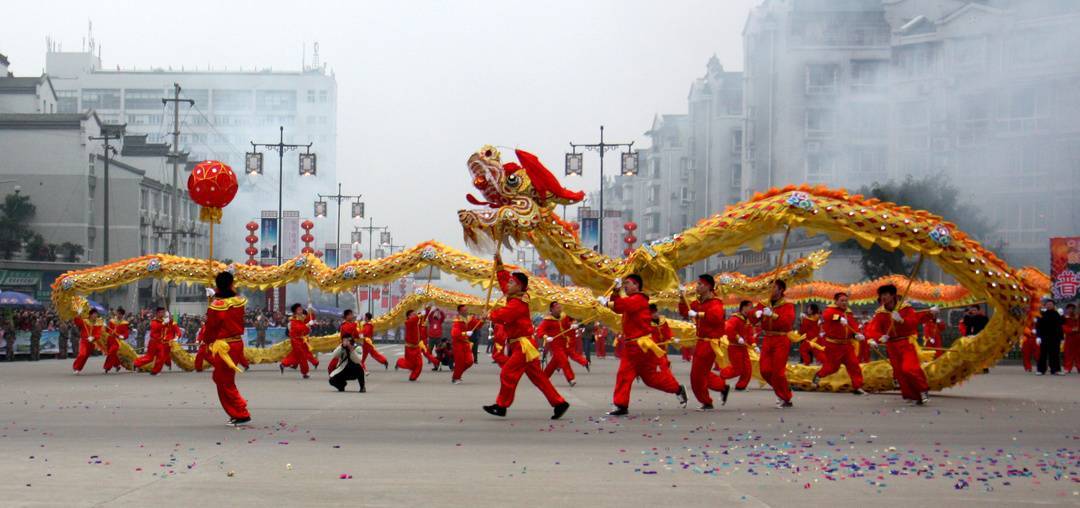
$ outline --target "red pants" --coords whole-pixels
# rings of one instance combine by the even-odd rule
[[[529,379],[543,394],[551,406],[556,406],[565,402],[541,369],[540,360],[526,361],[525,355],[518,344],[511,344],[507,346],[510,351],[510,355],[500,371],[500,382],[501,386],[495,404],[504,408],[510,407],[514,400],[516,389],[522,374],[526,375]]]
[[[73,363],[73,370],[80,373],[83,369],[87,360],[91,354],[93,347],[92,343],[89,340],[80,338],[79,347],[79,352]],[[9,340],[13,339],[10,336]]]
[[[791,343],[790,339],[783,335],[767,335],[763,338],[759,363],[759,368],[762,378],[773,388],[774,392],[781,400],[791,402],[792,395],[787,378],[786,369]]]
[[[626,340],[622,345],[619,367],[617,372],[613,400],[614,405],[621,407],[629,407],[631,388],[636,377],[640,377],[647,386],[669,393],[676,393],[679,388],[679,384],[670,371],[662,368],[660,364],[661,360],[652,351],[642,351],[635,340]]]
[[[860,365],[856,356],[853,343],[849,342],[842,344],[834,343],[827,340],[825,343],[825,349],[824,354],[819,356],[822,360],[823,367],[816,373],[819,378],[823,378],[838,371],[841,365],[845,367],[851,380],[853,389],[860,389],[863,384],[863,378]]]
[[[577,363],[582,366],[588,366],[588,360],[581,351],[575,349],[567,351],[567,355],[569,359]]]
[[[690,347],[682,347],[680,349],[681,355],[684,361],[688,362],[692,361],[694,349]]]
[[[922,393],[930,390],[915,347],[906,339],[889,340],[886,345],[888,357],[893,370],[893,375],[899,384],[903,398],[909,400],[920,400]]]
[[[423,361],[421,357],[421,350],[419,346],[415,347],[406,345],[405,350],[405,355],[397,360],[396,365],[396,369],[404,369],[410,371],[409,381],[414,381],[419,378],[423,368]]]
[[[208,347],[206,343],[202,343],[198,349],[195,356],[194,361],[194,367],[197,372],[202,372],[204,369],[204,364],[208,359]]]
[[[1024,339],[1022,345],[1021,349],[1023,366],[1025,371],[1030,372],[1032,371],[1032,364],[1038,360],[1040,352],[1040,347],[1032,337],[1031,339]]]
[[[1064,342],[1064,352],[1062,360],[1063,366],[1063,372],[1068,373],[1075,367],[1080,373],[1080,337],[1067,337]]]
[[[119,342],[116,338],[110,336],[107,341],[106,359],[103,368],[106,372],[114,368],[119,369],[122,365],[118,356]]]
[[[153,362],[151,373],[155,375],[161,372],[163,366],[167,363],[171,363],[171,347],[166,343],[161,343],[151,342],[148,346],[146,352],[135,360],[133,364],[135,369],[140,369],[144,366]]]
[[[857,356],[860,363],[867,363],[871,361],[871,352],[872,348],[866,343],[860,343],[858,352]]]
[[[472,351],[472,345],[468,342],[459,342],[452,343],[452,349],[454,360],[454,367],[452,376],[452,380],[460,380],[463,373],[475,363]]]
[[[700,403],[710,405],[714,403],[708,390],[719,391],[727,387],[724,377],[713,373],[716,357],[709,341],[699,340],[696,344],[691,366],[690,377],[691,388],[696,398]]]
[[[567,351],[563,348],[559,347],[550,348],[552,358],[548,360],[547,365],[543,372],[546,377],[550,379],[556,370],[561,369],[568,382],[573,382],[576,377],[571,367]]]
[[[595,353],[598,358],[606,358],[606,344],[605,339],[597,339],[593,342],[595,342]]]
[[[313,367],[318,367],[318,361],[311,352],[306,342],[302,338],[298,339],[290,338],[291,346],[291,352],[281,361],[281,366],[287,368],[293,368],[298,366],[303,376],[307,376],[309,371],[309,362]]]
[[[748,346],[735,344],[729,344],[727,351],[730,364],[721,370],[720,376],[726,379],[738,378],[735,387],[739,390],[745,389],[752,378],[752,365],[748,351]]]
[[[365,340],[362,347],[362,357],[361,366],[366,372],[366,361],[369,356],[381,365],[388,365],[387,359],[372,345]]]
[[[235,380],[236,372],[226,364],[224,360],[216,355],[209,358],[213,369],[212,378],[216,386],[219,399],[224,411],[232,418],[250,418],[246,402],[236,387]],[[244,357],[244,343],[238,340],[229,343],[230,348],[228,353],[233,362],[239,366],[246,361]]]
[[[800,360],[803,365],[811,365],[813,362],[815,354],[815,348],[811,345],[812,343],[811,339],[807,338],[799,343],[798,352],[799,350]],[[821,361],[820,357],[818,361]]]

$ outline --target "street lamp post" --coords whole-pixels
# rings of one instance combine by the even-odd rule
[[[316,161],[315,154],[310,153],[310,149],[313,143],[303,144],[288,144],[284,142],[283,126],[279,126],[279,141],[275,143],[260,143],[250,142],[253,151],[246,154],[245,167],[248,174],[262,174],[262,154],[255,151],[260,148],[276,150],[279,156],[279,179],[277,245],[277,265],[282,264],[282,229],[281,225],[283,202],[283,153],[305,147],[305,153],[300,155],[299,172],[301,176],[314,176],[316,172]]]
[[[88,140],[95,141],[103,141],[104,160],[103,237],[103,265],[109,265],[110,213],[110,153],[117,154],[116,148],[110,145],[110,140],[121,140],[126,124],[115,126],[116,130],[112,130],[113,126],[107,126],[103,127],[100,136],[90,136]]]
[[[339,181],[337,194],[333,195],[317,195],[320,200],[332,199],[337,201],[337,215],[336,238],[335,249],[336,253],[335,264],[335,268],[340,266],[342,254],[340,248],[341,244],[340,237],[341,205],[342,200],[349,199],[354,199],[358,200],[362,195],[344,195],[341,193],[342,185]],[[353,206],[352,219],[363,219],[363,208],[362,203],[360,207]],[[316,217],[320,217],[319,212],[321,203],[324,214],[321,217],[325,217],[325,201],[317,201],[315,204]],[[339,293],[335,292],[335,306],[339,306]]]
[[[632,151],[633,142],[627,143],[605,143],[604,138],[604,126],[600,125],[600,139],[598,143],[588,144],[577,144],[570,142],[573,152],[566,154],[566,175],[576,174],[581,176],[583,169],[583,155],[577,152],[577,148],[598,151],[600,159],[600,169],[599,212],[600,216],[598,225],[599,239],[599,253],[603,255],[604,237],[603,233],[604,211],[603,199],[604,195],[604,158],[606,152],[625,147],[627,151],[622,154],[622,175],[627,176],[636,175],[637,171],[638,154]]]
[[[374,243],[372,239],[373,233],[375,231],[386,231],[389,226],[375,226],[373,219],[369,217],[369,226],[355,226],[356,232],[363,230],[367,230],[369,237],[369,251],[368,258],[369,260],[373,259],[374,254],[373,247]],[[371,286],[368,284],[368,313],[373,312],[372,291]]]

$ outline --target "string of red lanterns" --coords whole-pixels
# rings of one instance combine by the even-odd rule
[[[626,247],[623,252],[625,257],[629,257],[634,252],[634,244],[639,240],[633,233],[637,228],[637,224],[632,221],[628,221],[623,226],[626,233],[624,236],[623,240],[626,244]]]
[[[259,251],[254,245],[259,241],[259,237],[255,233],[259,228],[259,224],[254,221],[249,221],[245,227],[249,233],[245,238],[245,241],[249,244],[245,251],[249,258],[246,262],[247,265],[252,266],[256,266],[260,263],[255,258]]]
[[[301,228],[305,231],[301,238],[305,245],[300,252],[306,255],[307,254],[314,254],[315,250],[311,246],[311,244],[315,239],[311,232],[314,227],[314,223],[310,220],[306,219],[300,224]]]

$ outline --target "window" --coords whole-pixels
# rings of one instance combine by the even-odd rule
[[[161,99],[164,97],[162,89],[126,89],[124,92],[124,104],[126,109],[146,109],[159,110],[163,106]]]
[[[888,107],[886,103],[870,102],[853,102],[851,108],[851,129],[854,136],[862,138],[873,138],[884,137],[887,132],[887,117]]]
[[[306,95],[307,97],[307,103],[315,103],[316,101],[316,91],[314,90],[308,90]]]
[[[652,176],[653,179],[659,179],[661,176],[660,165],[661,167],[659,158],[655,158],[651,160]]]
[[[116,89],[82,89],[82,110],[93,109],[97,110],[106,109],[121,109],[121,99],[120,90]]]
[[[258,90],[256,93],[256,109],[260,111],[296,111],[296,92],[293,90]]]
[[[653,206],[659,204],[660,196],[660,185],[650,185],[649,190],[648,205]]]
[[[818,153],[816,154],[808,154],[806,160],[806,180],[810,183],[825,183],[831,181],[833,174],[833,166],[834,162],[832,158],[823,154]]]
[[[886,170],[886,147],[856,147],[851,150],[851,171],[858,174],[870,176],[880,174],[884,174]]]
[[[142,189],[141,192],[140,206],[140,210],[145,211],[149,210],[149,193],[148,189]]]
[[[78,106],[79,91],[75,90],[57,90],[56,92],[58,100],[57,105],[57,113],[76,113],[79,111]]]
[[[806,72],[806,93],[811,95],[828,94],[835,93],[838,79],[838,66],[834,64],[808,64]]]
[[[229,90],[215,89],[213,92],[213,106],[216,111],[248,111],[252,109],[253,103],[253,94],[251,90]]]
[[[1057,60],[1056,45],[1050,34],[1037,32],[1029,32],[1016,35],[1006,40],[1005,47],[1007,65],[1018,67],[1042,64]]]
[[[986,60],[986,42],[984,38],[980,37],[972,37],[952,40],[949,45],[951,62],[950,69],[971,70],[976,70],[981,69],[985,66]]]
[[[736,129],[732,131],[731,144],[731,153],[736,156],[741,155],[742,151],[742,147],[743,133],[741,129]]]
[[[741,188],[741,181],[742,167],[741,163],[733,163],[731,167],[731,186],[737,188]]]
[[[852,89],[856,91],[877,91],[885,85],[887,77],[887,62],[878,60],[855,60],[851,62],[851,71]]]
[[[329,95],[327,90],[320,90],[319,93],[319,102],[322,103],[327,103],[328,101],[328,97]]]
[[[680,178],[683,180],[688,180],[692,169],[692,160],[686,157],[680,158]]]
[[[831,136],[835,128],[835,118],[832,110],[821,108],[807,108],[806,115],[805,125],[808,137],[827,137]]]
[[[895,65],[897,66],[901,76],[906,77],[922,77],[931,75],[936,70],[937,51],[935,47],[930,44],[921,44],[898,48],[895,54]]]
[[[142,114],[129,114],[127,117],[127,123],[131,125],[149,125],[153,126],[162,124],[163,117],[162,115]]]

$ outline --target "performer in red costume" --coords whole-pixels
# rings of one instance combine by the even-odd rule
[[[423,355],[432,366],[432,371],[438,371],[440,367],[440,362],[437,356],[433,352],[434,347],[437,345],[442,336],[442,324],[445,319],[445,315],[439,308],[433,308],[430,304],[426,306],[424,314],[421,316],[419,325],[420,329],[419,337],[424,346],[421,349]]]
[[[593,330],[593,338],[595,351],[597,358],[606,358],[606,344],[608,332],[606,328],[601,323],[595,323]]]
[[[495,416],[505,417],[508,409],[513,403],[518,382],[523,374],[542,392],[553,409],[552,420],[559,419],[570,407],[544,374],[540,364],[540,354],[532,340],[533,330],[529,307],[526,302],[528,286],[528,276],[520,272],[511,273],[504,269],[500,254],[495,254],[495,267],[497,280],[506,300],[505,304],[492,310],[489,316],[492,323],[503,326],[507,339],[508,360],[502,366],[500,373],[501,388],[494,404],[483,407],[484,411]]]
[[[404,324],[405,330],[405,349],[404,356],[398,359],[395,366],[395,370],[404,369],[410,371],[409,381],[416,381],[419,377],[423,368],[423,360],[422,356],[427,346],[422,342],[421,338],[425,333],[420,317],[414,310],[411,309],[406,312],[406,319]]]
[[[196,340],[199,345],[194,360],[194,369],[198,372],[202,372],[204,369],[204,364],[209,361],[209,354],[208,344],[204,341],[205,333],[205,324],[197,331]]]
[[[309,364],[317,369],[319,361],[312,353],[308,342],[308,338],[315,323],[314,309],[310,306],[306,311],[300,303],[295,303],[289,308],[292,315],[289,321],[288,332],[291,348],[290,353],[279,363],[279,370],[283,374],[285,368],[299,368],[304,379],[309,379]]]
[[[1021,352],[1023,368],[1027,372],[1032,372],[1033,366],[1037,361],[1040,355],[1040,345],[1034,331],[1029,334],[1025,334],[1021,344]],[[958,326],[960,330],[961,336],[963,336],[964,323],[961,321]]]
[[[690,377],[691,390],[701,405],[699,410],[703,411],[712,410],[714,406],[709,390],[719,391],[721,395],[721,405],[726,404],[730,389],[722,376],[715,374],[713,369],[721,355],[720,343],[725,331],[725,312],[723,304],[715,295],[715,280],[710,274],[703,274],[698,277],[695,289],[696,301],[688,303],[686,299],[684,289],[680,287],[679,313],[685,318],[691,318],[695,323],[697,342],[694,349],[691,366]]]
[[[923,323],[923,347],[943,348],[942,336],[942,332],[945,325],[940,319],[931,319]],[[945,352],[937,350],[934,354],[935,358],[940,356]]]
[[[103,368],[106,373],[113,369],[119,371],[122,365],[118,356],[118,352],[121,341],[126,341],[130,333],[129,323],[125,319],[126,311],[121,307],[116,310],[114,318],[110,319],[106,326],[106,358]]]
[[[567,351],[568,358],[572,361],[577,363],[583,367],[589,372],[591,362],[584,354],[584,346],[582,340],[584,329],[570,316],[570,327],[573,329],[568,334],[570,341]]]
[[[899,384],[903,398],[913,404],[923,405],[929,400],[928,393],[929,387],[913,341],[917,337],[918,325],[936,313],[936,308],[931,308],[930,312],[918,312],[904,302],[899,302],[896,285],[888,284],[878,288],[878,301],[880,305],[866,329],[866,336],[870,338],[870,346],[876,346],[876,341],[885,342],[889,361],[892,367],[894,377]]]
[[[721,369],[720,376],[725,379],[738,378],[735,387],[737,391],[745,390],[752,377],[752,365],[749,354],[749,349],[754,343],[754,328],[750,320],[755,307],[750,300],[742,300],[739,305],[738,311],[725,322],[724,333],[728,342],[727,349],[729,365]]]
[[[458,305],[457,310],[457,315],[454,320],[451,329],[452,351],[454,358],[454,365],[451,383],[460,385],[463,373],[475,363],[473,355],[471,338],[474,332],[483,322],[476,317],[470,316],[465,305]]]
[[[373,317],[371,313],[365,313],[363,324],[360,329],[360,334],[363,338],[361,365],[366,373],[366,360],[369,356],[379,363],[383,365],[384,369],[388,369],[388,361],[385,356],[378,351],[373,342],[374,332],[374,327],[372,321]]]
[[[649,304],[651,329],[652,340],[663,350],[665,354],[660,360],[660,368],[670,372],[671,363],[667,353],[669,345],[678,341],[673,336],[670,326],[666,320],[659,312],[657,304]]]
[[[808,312],[800,315],[800,320],[799,331],[805,336],[804,340],[800,342],[799,347],[800,360],[803,365],[812,365],[815,355],[815,349],[812,344],[816,343],[820,344],[819,340],[821,335],[821,311],[816,303],[811,303],[808,307]],[[818,357],[819,364],[823,362],[819,352]]]
[[[557,370],[562,370],[567,381],[571,387],[576,385],[575,375],[570,364],[569,353],[572,343],[572,336],[573,330],[570,317],[562,315],[562,307],[560,303],[552,301],[549,305],[549,313],[543,317],[535,332],[535,341],[544,343],[544,348],[550,352],[551,356],[544,371],[544,375],[550,379]]]
[[[855,348],[856,341],[861,341],[866,338],[857,327],[857,321],[853,313],[848,307],[849,296],[843,292],[839,292],[834,295],[834,303],[827,307],[822,316],[824,322],[823,327],[826,341],[824,354],[819,356],[823,365],[813,377],[812,383],[816,388],[819,384],[819,378],[828,376],[838,371],[841,365],[844,366],[852,382],[852,394],[862,395],[863,378],[860,364],[856,355]]]
[[[74,323],[80,333],[79,352],[73,363],[73,370],[74,374],[79,375],[83,369],[87,360],[91,354],[94,345],[100,338],[103,331],[104,325],[103,321],[99,318],[99,312],[95,309],[90,309],[85,318],[81,316],[75,316]],[[7,338],[12,341],[12,336]]]
[[[760,375],[773,389],[778,399],[777,408],[793,408],[792,395],[786,372],[787,362],[791,346],[790,334],[795,321],[795,308],[793,304],[784,300],[786,283],[778,278],[773,284],[773,289],[769,301],[757,304],[753,315],[755,322],[760,325],[763,334],[759,364]]]
[[[155,375],[159,374],[163,367],[171,357],[171,345],[169,341],[169,335],[173,334],[171,318],[164,307],[156,307],[155,316],[151,321],[150,328],[150,338],[143,355],[134,360],[133,367],[137,370],[153,362],[150,374]]]
[[[492,347],[491,357],[493,362],[500,366],[504,365],[509,358],[506,354],[505,349],[507,338],[505,328],[500,324],[492,324],[489,330],[489,336],[491,337]]]
[[[614,408],[607,414],[611,416],[620,416],[628,414],[631,389],[634,379],[640,377],[647,386],[676,395],[681,406],[685,407],[687,401],[686,390],[674,377],[671,372],[659,369],[660,360],[665,354],[652,339],[652,327],[650,322],[649,299],[642,291],[642,278],[636,274],[631,274],[626,279],[624,288],[622,279],[616,279],[610,298],[602,296],[597,299],[602,305],[609,306],[621,316],[623,334],[626,338],[621,341],[622,348],[613,397]],[[625,296],[621,293],[625,290]]]
[[[1078,372],[1080,372],[1080,314],[1078,314],[1076,304],[1070,303],[1065,306],[1065,313],[1063,317],[1064,347],[1063,362],[1063,373],[1067,374],[1075,367]]]
[[[236,387],[235,376],[240,370],[237,364],[244,362],[244,344],[243,340],[246,299],[236,294],[234,284],[234,278],[232,273],[225,271],[217,274],[215,278],[216,292],[208,307],[204,328],[203,339],[208,346],[211,364],[213,368],[212,378],[216,386],[221,405],[230,418],[229,425],[242,425],[251,421],[246,402]]]

